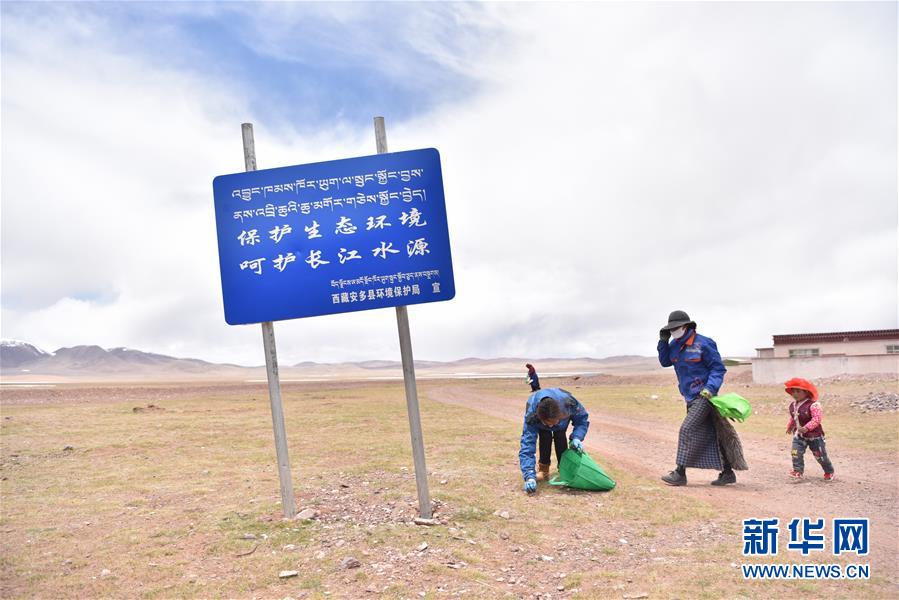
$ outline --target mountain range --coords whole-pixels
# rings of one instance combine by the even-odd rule
[[[265,366],[249,367],[232,364],[219,364],[191,358],[179,358],[122,347],[107,349],[94,345],[82,345],[57,349],[49,353],[27,342],[5,340],[0,343],[0,373],[6,381],[39,379],[56,380],[189,380],[217,379],[252,380],[266,378]],[[641,372],[657,370],[659,365],[654,357],[617,356],[602,359],[588,358],[565,359],[551,358],[536,359],[512,358],[467,358],[449,362],[415,361],[416,372],[425,377],[495,377],[525,375],[524,362],[534,362],[542,375],[563,374],[587,374],[603,372]],[[385,379],[402,377],[402,366],[399,360],[371,360],[362,362],[332,363],[303,362],[292,365],[279,364],[280,379],[331,379],[344,378]]]

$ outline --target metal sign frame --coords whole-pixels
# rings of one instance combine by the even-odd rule
[[[341,310],[327,309],[331,312],[317,312],[321,307],[300,316],[310,316],[355,310],[367,310],[391,305],[395,307],[404,380],[404,384],[419,505],[419,513],[422,519],[432,519],[432,511],[428,485],[424,446],[407,308],[405,304],[448,300],[455,296],[455,292],[445,211],[443,204],[442,174],[439,169],[439,156],[435,150],[416,152],[433,152],[431,159],[436,158],[439,193],[430,195],[433,201],[439,199],[439,206],[429,205],[429,213],[435,224],[431,231],[434,235],[432,240],[437,242],[434,258],[438,259],[435,268],[429,268],[435,262],[426,260],[430,252],[413,252],[422,249],[421,244],[409,246],[408,255],[409,260],[421,258],[414,266],[421,269],[409,273],[425,273],[437,271],[431,274],[446,286],[431,287],[431,295],[414,294],[408,295],[409,302],[399,304],[401,298],[406,300],[407,294],[393,295],[391,301],[363,306],[364,301],[358,301],[360,306],[345,307]],[[258,322],[260,315],[274,317],[261,321],[273,427],[278,467],[283,514],[287,519],[296,516],[296,505],[292,486],[291,469],[285,427],[273,323],[276,318],[294,318],[298,316],[277,316],[291,314],[295,311],[269,313],[253,311],[251,307],[238,303],[236,311],[230,313],[234,321],[229,318],[226,272],[228,276],[233,275],[233,257],[227,246],[224,257],[221,252],[223,241],[227,244],[232,243],[227,234],[222,236],[223,227],[219,221],[219,193],[216,197],[216,211],[223,285],[223,296],[226,306],[226,321],[231,324],[250,322]],[[252,123],[243,123],[242,132],[246,172],[256,172],[255,144]],[[383,117],[375,117],[374,122],[377,151],[379,155],[387,154],[386,130]],[[214,183],[214,189],[232,184],[235,180],[234,176],[219,176]],[[250,265],[239,267],[246,259],[235,262],[241,271],[246,271]],[[386,294],[380,299],[375,291],[374,300],[386,300]],[[249,196],[253,198],[253,187],[259,186],[251,186]],[[370,293],[366,290],[366,300],[370,299]],[[334,301],[332,295],[332,305],[340,305]],[[401,218],[401,225],[408,224]],[[262,215],[267,214],[264,206]],[[232,230],[226,226],[225,232]],[[364,281],[361,285],[372,283]],[[247,246],[242,242],[241,247]]]

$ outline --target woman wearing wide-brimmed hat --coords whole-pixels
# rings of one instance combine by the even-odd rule
[[[745,470],[747,466],[743,458],[741,443],[733,426],[720,416],[709,400],[716,395],[722,385],[726,369],[713,339],[696,333],[696,324],[684,311],[676,310],[670,313],[667,324],[661,328],[658,346],[659,361],[663,367],[673,366],[677,375],[679,390],[686,403],[687,415],[680,427],[675,470],[661,478],[666,484],[680,486],[687,484],[686,467],[720,470],[718,478],[711,483],[718,486],[736,483],[735,470]]]

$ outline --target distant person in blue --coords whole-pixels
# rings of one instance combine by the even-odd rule
[[[582,444],[589,427],[588,412],[568,391],[558,388],[550,388],[533,392],[527,400],[519,454],[520,467],[524,481],[524,490],[530,494],[536,491],[538,481],[546,480],[549,475],[552,445],[555,445],[557,464],[562,454],[569,447],[578,452],[584,451]],[[535,472],[535,446],[539,442],[539,463]],[[569,423],[574,426],[567,443],[565,436]]]
[[[742,455],[742,449],[739,438],[732,425],[720,416],[709,400],[716,395],[723,383],[726,370],[714,340],[696,333],[696,324],[684,311],[676,310],[670,313],[667,324],[661,328],[658,352],[660,364],[664,367],[673,366],[678,380],[679,391],[686,403],[687,414],[679,430],[676,469],[661,479],[666,483],[673,486],[687,485],[686,467],[720,470],[718,478],[711,485],[721,486],[736,483],[734,469],[743,470],[747,468]]]
[[[540,385],[538,376],[536,371],[533,365],[529,363],[526,363],[527,372],[527,376],[526,381],[530,386],[532,392],[540,390]]]

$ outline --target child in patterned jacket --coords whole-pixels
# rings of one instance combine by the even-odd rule
[[[804,464],[804,455],[807,447],[811,449],[814,456],[823,469],[825,481],[834,481],[834,468],[826,452],[821,405],[818,400],[818,392],[815,386],[807,380],[800,378],[794,378],[784,383],[785,390],[793,399],[788,409],[790,417],[787,427],[786,433],[794,435],[791,452],[793,469],[789,476],[797,480],[803,478]]]

